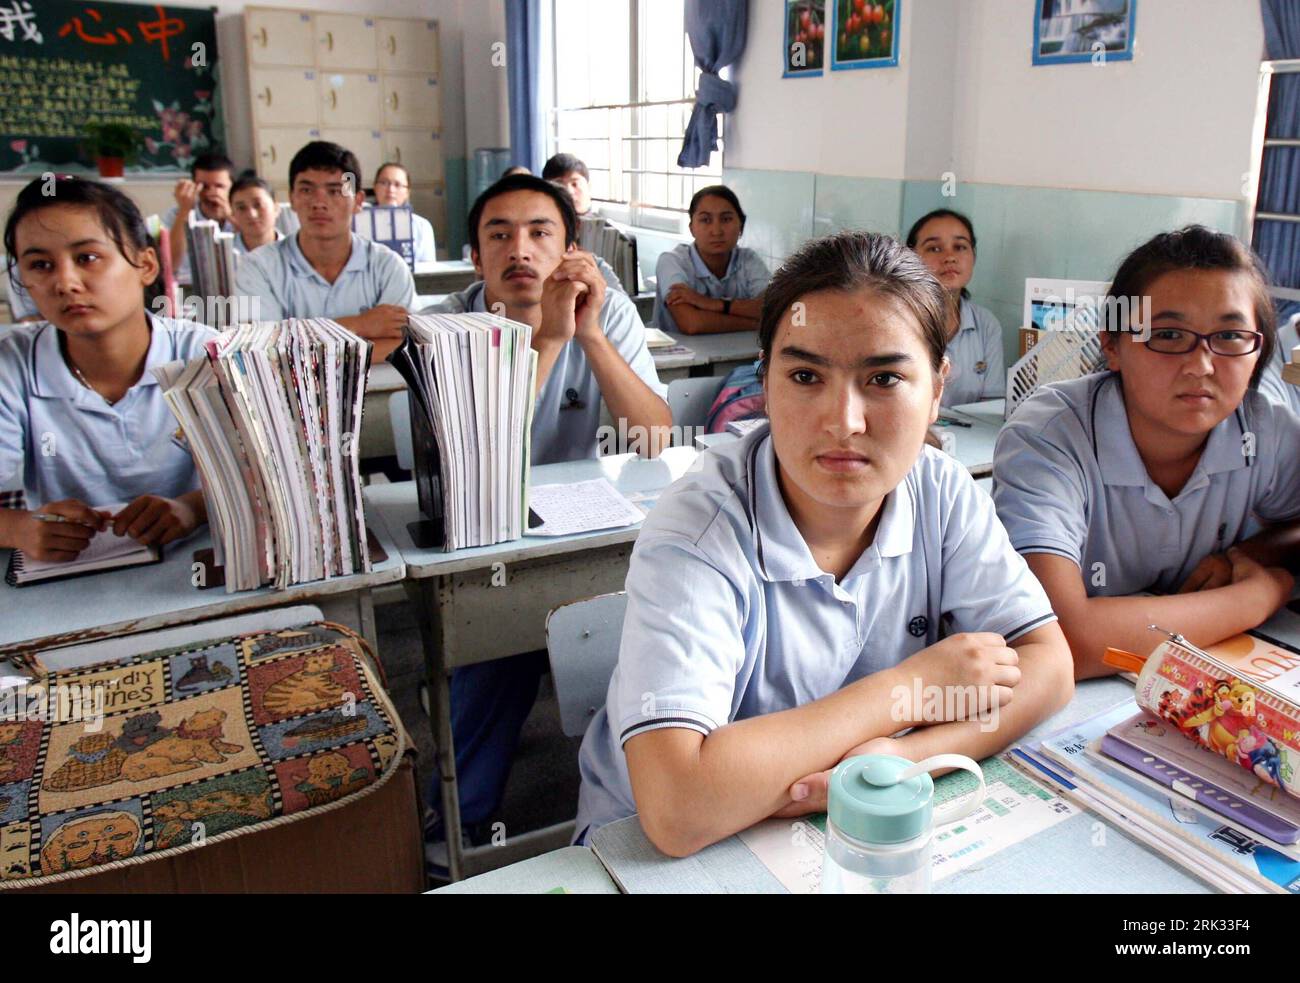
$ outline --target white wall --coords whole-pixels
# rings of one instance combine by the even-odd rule
[[[804,171],[852,176],[903,178],[906,148],[908,79],[906,69],[830,71],[828,53],[822,77],[783,79],[784,4],[775,0],[754,0],[750,3],[746,53],[732,72],[740,94],[731,125],[726,131],[725,167]],[[905,0],[902,7],[903,24],[900,63],[905,65],[907,41],[918,0]]]
[[[1259,65],[1264,49],[1260,9],[1257,0],[1140,0],[1136,9],[1135,51],[1133,61],[1034,67],[1031,63],[1033,0],[972,0],[962,6],[960,51],[957,66],[957,173],[960,181],[1230,198],[1242,196],[1242,176],[1250,168],[1250,142]]]
[[[965,182],[1238,198],[1242,195],[1242,175],[1248,168],[1258,66],[1263,50],[1262,24],[1257,0],[1141,0],[1137,5],[1135,60],[1104,65],[1032,66],[1034,0],[904,0],[899,68],[833,72],[816,79],[782,79],[783,4],[772,0],[752,2],[746,54],[734,73],[741,92],[724,153],[727,168],[807,171],[848,176],[934,180],[951,168]]]

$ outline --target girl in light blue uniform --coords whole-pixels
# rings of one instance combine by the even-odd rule
[[[971,300],[967,286],[973,274],[976,256],[976,239],[970,219],[960,213],[947,209],[938,209],[923,216],[910,228],[907,245],[914,249],[950,294],[952,304],[947,326],[950,370],[945,384],[942,405],[946,407],[1005,397],[1006,383],[1002,326],[991,312]]]
[[[628,601],[618,666],[580,752],[579,834],[636,812],[654,844],[671,855],[689,854],[772,815],[796,815],[824,809],[827,771],[847,755],[893,752],[916,760],[946,750],[981,757],[1002,747],[1069,700],[1072,690],[1070,656],[1045,595],[1010,545],[989,501],[957,461],[923,444],[941,397],[946,301],[942,288],[914,254],[884,235],[847,233],[810,243],[788,261],[766,290],[759,327],[769,425],[702,457],[699,468],[664,492],[637,539],[626,584]],[[983,724],[951,709],[927,718],[915,697],[933,686],[969,689],[1000,710],[1000,719]],[[932,724],[897,738],[888,736],[920,723]]]
[[[18,548],[33,560],[74,560],[96,531],[108,528],[148,545],[163,545],[186,536],[206,522],[206,511],[191,453],[176,436],[177,426],[150,369],[174,360],[198,357],[217,332],[198,324],[149,315],[143,294],[161,270],[137,206],[127,196],[103,183],[60,177],[50,186],[40,177],[20,191],[4,232],[5,250],[44,321],[11,329],[0,338],[0,491],[22,490],[24,507],[0,509],[0,547]]]
[[[1259,625],[1284,603],[1293,584],[1290,573],[1300,516],[1300,417],[1255,390],[1275,346],[1275,321],[1266,276],[1257,258],[1235,238],[1198,226],[1155,236],[1125,259],[1114,278],[1102,340],[1109,371],[1041,388],[1018,409],[999,436],[994,459],[994,495],[997,511],[1011,538],[1049,594],[1073,651],[1079,678],[1114,672],[1101,661],[1107,645],[1146,655],[1158,640],[1146,627],[1156,623],[1204,647]]]

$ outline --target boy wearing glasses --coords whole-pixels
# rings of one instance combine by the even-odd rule
[[[364,192],[360,186],[358,161],[350,151],[334,143],[316,140],[302,148],[290,162],[290,202],[302,225],[296,234],[251,252],[240,264],[236,279],[237,295],[257,298],[259,306],[253,309],[257,321],[287,318],[329,317],[375,344],[374,361],[382,360],[400,343],[409,308],[414,303],[415,287],[411,272],[401,257],[386,247],[352,233],[352,216],[363,207]]]
[[[1276,341],[1275,311],[1260,260],[1235,238],[1196,225],[1156,236],[1124,259],[1110,289],[1102,341],[1109,371],[1043,387],[1022,405],[999,435],[994,460],[994,502],[1011,540],[1047,591],[1073,652],[1077,679],[1114,672],[1101,661],[1107,645],[1145,654],[1154,646],[1151,623],[1179,631],[1199,646],[1208,646],[1263,623],[1286,601],[1292,589],[1300,515],[1300,417],[1255,391]]]

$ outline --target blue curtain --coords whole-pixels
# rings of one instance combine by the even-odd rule
[[[1257,204],[1258,211],[1300,214],[1300,148],[1275,147],[1266,149],[1263,155]],[[1254,232],[1254,246],[1267,265],[1276,283],[1288,287],[1300,287],[1300,224],[1280,221],[1257,220]],[[1267,51],[1269,59],[1300,58],[1300,5],[1291,0],[1260,0]],[[1272,81],[1266,136],[1300,138],[1300,74],[1277,74]]]
[[[507,68],[512,166],[526,166],[535,174],[541,174],[545,158],[545,112],[540,100],[541,44],[541,0],[506,0]]]
[[[717,114],[734,111],[737,95],[735,85],[718,77],[722,68],[737,62],[745,48],[747,17],[747,0],[685,0],[685,27],[697,65],[701,71],[695,106],[687,127],[677,165],[686,168],[700,167],[708,163],[711,153],[717,149]]]

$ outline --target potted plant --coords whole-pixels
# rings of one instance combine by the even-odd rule
[[[140,140],[136,132],[126,125],[119,123],[103,123],[101,124],[89,124],[86,129],[90,152],[96,159],[99,172],[102,177],[123,177],[126,163],[132,163],[137,159]]]

